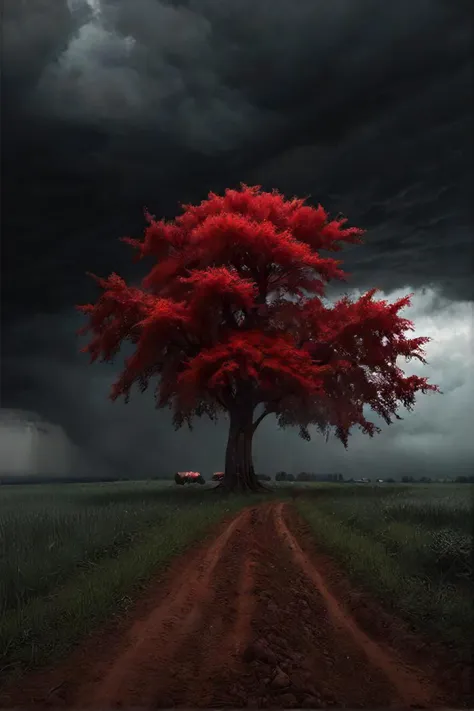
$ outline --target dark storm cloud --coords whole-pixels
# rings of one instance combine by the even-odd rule
[[[76,441],[114,464],[124,460],[124,433],[132,420],[135,424],[129,448],[144,466],[157,466],[145,443],[154,437],[165,458],[182,450],[181,439],[169,439],[168,413],[155,414],[147,397],[122,409],[105,401],[110,370],[88,369],[83,357],[76,354],[74,303],[95,297],[84,271],[135,276],[127,248],[116,241],[121,235],[142,232],[144,204],[158,215],[173,217],[180,201],[201,200],[208,192],[246,181],[319,200],[333,212],[344,211],[353,223],[369,229],[365,246],[346,250],[352,285],[410,289],[431,285],[452,300],[472,299],[472,220],[470,202],[472,183],[472,27],[470,3],[438,0],[386,3],[375,0],[277,0],[273,2],[200,0],[177,3],[154,0],[28,0],[4,0],[2,23],[2,142],[3,356],[2,404],[34,409],[63,424]],[[214,466],[215,448],[208,446],[209,467]]]
[[[468,4],[426,0],[388,4],[377,0],[328,2],[300,1],[222,3],[209,0],[176,4],[149,0],[69,0],[32,0],[27,4],[9,0],[3,4],[3,161],[4,189],[3,240],[10,267],[5,286],[6,303],[27,302],[32,289],[50,311],[56,298],[75,299],[82,291],[84,269],[126,268],[126,252],[114,244],[114,236],[142,229],[141,207],[146,203],[159,214],[174,215],[179,199],[201,199],[210,188],[220,189],[244,180],[311,196],[372,230],[368,246],[348,256],[355,279],[367,280],[374,271],[382,286],[392,287],[405,278],[413,283],[438,282],[452,294],[468,293],[471,264],[470,173],[471,120],[470,85],[472,76],[470,11]],[[37,270],[51,274],[51,287],[45,289]],[[24,282],[20,295],[16,284]]]

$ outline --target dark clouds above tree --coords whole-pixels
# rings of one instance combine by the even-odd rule
[[[383,285],[396,286],[400,279],[442,282],[451,293],[468,293],[470,242],[471,132],[472,30],[469,4],[435,0],[383,4],[376,0],[317,2],[313,0],[233,3],[202,0],[177,4],[155,0],[32,0],[27,4],[6,0],[3,17],[5,112],[3,131],[5,198],[3,236],[12,270],[34,282],[24,248],[49,270],[67,264],[55,277],[54,286],[69,296],[73,281],[78,294],[84,263],[105,268],[124,253],[112,242],[123,230],[141,230],[143,203],[171,217],[181,199],[201,199],[210,188],[254,180],[292,192],[308,194],[372,230],[367,248],[353,251],[355,278],[364,278],[375,269]],[[55,300],[42,289],[45,306]]]
[[[277,0],[273,2],[204,0],[177,2],[154,0],[4,0],[2,23],[2,302],[4,329],[3,401],[36,409],[49,408],[48,417],[65,418],[64,403],[48,404],[40,373],[42,364],[58,357],[64,368],[60,376],[83,384],[72,397],[93,408],[85,392],[94,377],[75,357],[73,303],[89,299],[94,292],[83,272],[138,274],[130,265],[129,252],[116,238],[143,231],[143,205],[159,216],[173,217],[180,201],[194,201],[242,181],[309,197],[332,211],[346,213],[351,223],[368,229],[366,245],[345,251],[354,287],[378,285],[387,291],[407,286],[409,290],[431,285],[454,301],[472,299],[472,249],[472,23],[470,3],[459,0],[423,0],[386,3],[379,0]],[[70,432],[80,432],[71,414]],[[20,347],[18,333],[29,341]]]

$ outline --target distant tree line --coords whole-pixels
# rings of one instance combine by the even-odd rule
[[[288,473],[284,471],[280,471],[276,473],[275,477],[275,481],[295,481],[295,477],[292,473]]]
[[[91,483],[104,483],[122,481],[131,481],[128,477],[107,476],[94,477],[90,476],[68,476],[46,475],[0,475],[0,484],[9,485],[52,484]]]
[[[9,485],[22,485],[39,484],[104,483],[124,481],[134,481],[136,480],[125,476],[78,476],[74,477],[68,476],[44,475],[0,475],[0,484]],[[301,472],[296,475],[283,471],[278,471],[275,476],[275,482],[322,482],[326,481],[352,483],[363,480],[356,480],[352,479],[344,480],[342,474],[330,474],[324,475],[305,472]],[[419,484],[442,483],[470,484],[474,483],[474,476],[458,476],[452,479],[434,479],[424,476],[418,478],[410,475],[403,475],[400,480],[403,484],[421,483]],[[184,478],[174,474],[174,482],[179,485],[190,483],[205,484],[204,476]],[[258,474],[257,478],[261,481],[272,481],[272,476],[265,474]],[[170,481],[170,477],[163,475],[155,475],[152,480]],[[211,476],[211,481],[221,481],[221,472]],[[391,477],[382,480],[388,484],[394,484],[397,480]],[[371,483],[371,479],[363,479],[364,482]]]
[[[344,481],[343,475],[338,473],[332,474],[319,474],[307,472],[301,472],[294,476],[294,474],[283,471],[278,471],[275,476],[275,481],[304,482],[340,482]]]
[[[474,483],[474,476],[458,476],[453,479],[432,479],[431,477],[423,476],[418,478],[411,476],[401,476],[401,483],[422,483],[426,484],[433,483],[456,483],[461,484],[470,483]]]

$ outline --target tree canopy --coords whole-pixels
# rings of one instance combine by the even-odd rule
[[[411,410],[418,392],[439,391],[425,377],[404,375],[398,360],[416,358],[423,364],[426,337],[409,337],[414,325],[399,312],[411,303],[409,294],[393,303],[375,298],[376,288],[353,300],[346,295],[331,305],[325,297],[325,285],[332,280],[347,280],[340,261],[331,256],[346,244],[362,243],[363,229],[348,227],[346,218],[331,219],[322,206],[312,207],[302,199],[287,199],[277,191],[263,192],[259,186],[241,186],[240,190],[227,189],[222,197],[212,193],[198,205],[184,205],[182,214],[171,221],[158,220],[146,211],[147,225],[143,239],[122,238],[136,250],[136,260],[149,259],[152,266],[139,286],[132,286],[114,272],[107,278],[94,277],[102,291],[96,303],[77,307],[89,320],[81,332],[93,334],[84,350],[95,360],[112,361],[127,340],[135,346],[112,390],[110,397],[129,396],[134,384],[143,392],[154,379],[157,407],[172,407],[175,427],[192,424],[193,416],[227,414],[231,417],[224,482],[231,488],[258,488],[250,456],[253,431],[267,414],[274,413],[280,426],[298,425],[302,438],[310,439],[309,425],[314,425],[327,436],[332,430],[345,446],[354,425],[370,436],[380,429],[366,417],[369,408],[390,425],[401,405]]]

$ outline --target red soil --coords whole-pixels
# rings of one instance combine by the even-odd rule
[[[332,563],[315,551],[302,522],[286,504],[272,502],[246,509],[223,526],[218,536],[174,562],[167,574],[151,585],[148,593],[114,629],[109,626],[91,636],[62,665],[24,677],[19,685],[0,692],[0,706],[138,707],[169,708],[174,707],[295,708],[411,706],[421,708],[470,705],[467,671],[444,665],[440,674],[441,656],[434,656],[431,645],[417,643],[404,626],[374,605],[372,618],[366,614],[370,607],[369,601],[354,593]]]

